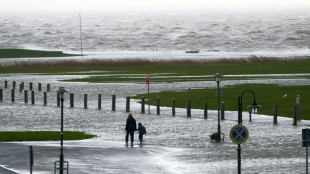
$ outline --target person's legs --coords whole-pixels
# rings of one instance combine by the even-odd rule
[[[134,131],[131,131],[130,133],[131,143],[135,142],[134,141]]]
[[[142,142],[143,142],[143,134],[139,134],[139,141]]]
[[[126,133],[125,142],[128,143],[129,133],[129,131],[126,131]]]

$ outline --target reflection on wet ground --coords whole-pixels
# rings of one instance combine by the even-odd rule
[[[192,110],[192,118],[187,118],[185,109],[176,109],[176,116],[172,116],[171,108],[161,107],[161,115],[156,115],[156,108],[151,106],[151,114],[140,114],[141,105],[132,100],[130,109],[136,120],[146,126],[147,134],[144,138],[144,144],[139,144],[136,140],[132,147],[124,143],[124,133],[125,121],[128,115],[125,111],[126,97],[140,93],[145,93],[147,89],[145,84],[121,83],[98,84],[58,82],[57,80],[65,78],[72,78],[72,76],[9,75],[0,75],[0,86],[3,90],[3,101],[0,105],[1,114],[0,131],[35,131],[51,130],[56,131],[60,130],[60,109],[56,104],[56,90],[63,85],[67,91],[75,94],[75,108],[69,108],[69,94],[65,95],[64,124],[64,130],[81,131],[97,135],[94,139],[79,141],[64,141],[65,160],[70,162],[70,173],[218,173],[237,173],[237,145],[232,142],[229,137],[230,129],[237,124],[237,113],[233,111],[225,111],[225,120],[221,120],[221,130],[225,135],[225,143],[212,143],[208,136],[217,131],[217,111],[208,111],[208,119],[203,119],[203,110]],[[305,173],[305,149],[301,147],[301,130],[307,126],[310,122],[303,120],[298,122],[298,126],[292,126],[293,120],[289,118],[278,118],[278,125],[273,125],[273,117],[258,114],[252,115],[252,122],[249,122],[248,113],[243,112],[243,125],[247,127],[250,135],[248,140],[242,145],[242,172],[247,173]],[[34,170],[38,173],[52,173],[54,163],[59,157],[59,142],[14,142],[12,143],[0,143],[0,172],[4,167],[13,170],[17,173],[29,173],[28,157],[28,145],[34,146],[35,156]],[[10,89],[14,79],[18,84],[23,81],[28,90],[29,82],[33,82],[36,95],[36,101],[35,105],[23,103],[24,95],[16,89],[15,103],[11,102]],[[282,85],[291,84],[310,85],[310,79],[259,79],[255,80],[235,80],[223,81],[220,85],[233,85],[243,83],[257,83],[278,84]],[[162,84],[152,84],[151,93],[164,90],[194,88],[215,87],[216,83],[212,81],[207,82],[189,82]],[[51,92],[48,92],[48,105],[43,107],[43,92],[47,83],[51,83]],[[114,93],[117,97],[115,112],[111,111],[111,100]],[[83,109],[83,94],[88,94],[88,109]],[[98,93],[102,94],[102,110],[97,110]],[[42,83],[43,91],[37,92],[37,86],[38,82]],[[9,88],[4,88],[4,80],[9,80]]]

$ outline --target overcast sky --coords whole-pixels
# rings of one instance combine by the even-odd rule
[[[56,12],[65,11],[74,12],[95,11],[103,10],[108,11],[117,11],[121,10],[126,11],[126,10],[137,11],[149,10],[153,11],[160,10],[171,10],[202,9],[215,8],[219,9],[224,8],[234,9],[241,8],[261,8],[265,9],[276,8],[297,8],[301,7],[310,9],[310,0],[0,0],[0,11],[19,12]]]

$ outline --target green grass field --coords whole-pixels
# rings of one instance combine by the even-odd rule
[[[310,120],[310,105],[309,107],[310,99],[310,86],[280,86],[276,85],[256,84],[242,84],[244,85],[228,86],[219,88],[221,93],[220,100],[221,102],[225,102],[225,110],[236,111],[238,110],[238,96],[240,96],[243,91],[248,89],[254,91],[256,98],[257,103],[263,107],[257,111],[261,114],[273,115],[273,110],[274,104],[278,104],[278,116],[293,117],[293,109],[296,102],[296,95],[301,95],[301,109],[302,119]],[[191,100],[191,107],[197,109],[203,109],[204,105],[204,101],[208,101],[208,109],[217,110],[217,101],[216,90],[218,90],[214,88],[212,89],[190,89],[182,91],[167,91],[156,93],[150,93],[151,105],[156,105],[156,98],[160,96],[160,105],[163,106],[171,107],[172,103],[172,98],[175,98],[176,107],[181,108],[186,108],[186,100],[189,99]],[[253,103],[253,95],[250,93],[245,93],[243,96],[243,111],[249,111],[247,106]],[[139,99],[143,96],[148,100],[148,94],[141,94],[132,98]],[[283,97],[286,93],[287,97]]]
[[[0,141],[53,141],[60,140],[60,132],[52,131],[36,131],[16,132],[9,132],[5,131],[7,132],[0,132]],[[84,132],[80,132],[64,131],[63,138],[63,140],[76,140],[89,139],[95,137],[95,135],[93,135],[85,134]]]

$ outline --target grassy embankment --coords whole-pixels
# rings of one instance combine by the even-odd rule
[[[0,132],[0,142],[3,141],[53,141],[60,140],[60,132],[52,131],[36,131],[16,132],[9,132],[5,131],[7,132]],[[65,140],[76,140],[89,139],[95,137],[95,135],[85,134],[84,132],[80,132],[64,131],[63,138]]]
[[[0,58],[28,58],[45,57],[60,57],[73,56],[77,56],[79,55],[70,54],[66,54],[60,51],[44,51],[34,50],[16,49],[0,49]]]

